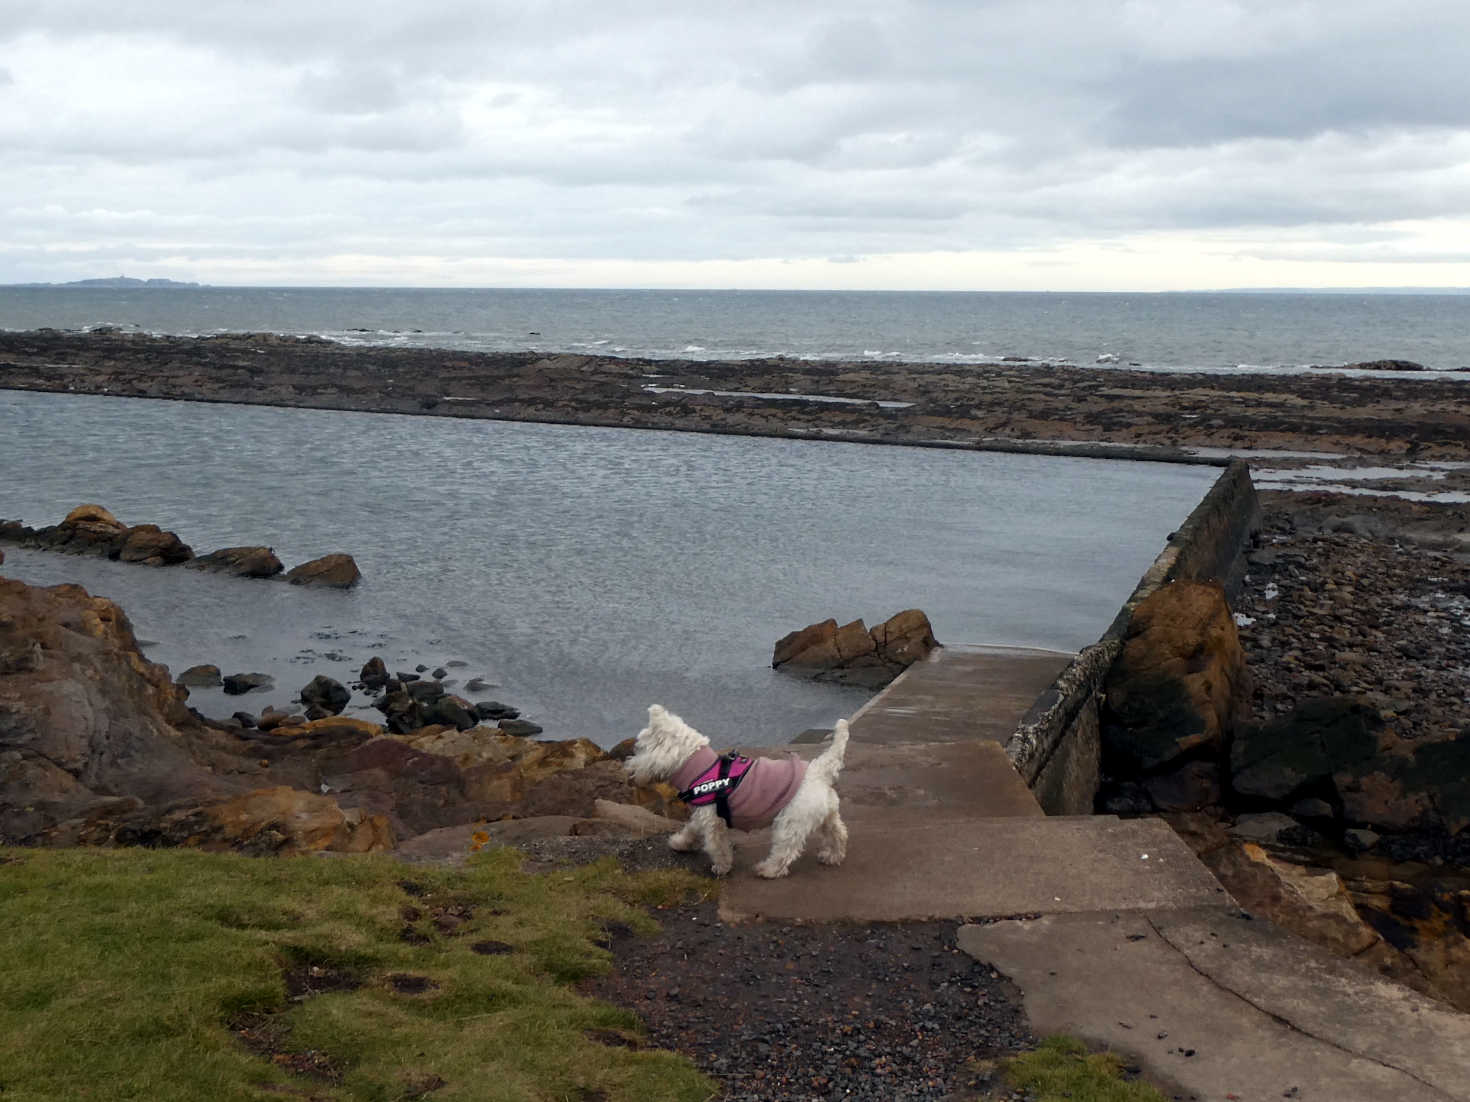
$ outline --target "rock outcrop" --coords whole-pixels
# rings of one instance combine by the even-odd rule
[[[271,548],[264,546],[225,547],[196,558],[191,548],[176,534],[151,523],[128,527],[101,505],[83,504],[71,510],[59,525],[33,529],[18,521],[0,520],[0,539],[27,547],[80,555],[95,555],[119,561],[156,566],[186,565],[190,568],[252,578],[271,578],[281,575],[284,567]],[[347,588],[361,579],[360,571],[350,555],[337,553],[304,563],[285,575],[292,583]]]
[[[839,626],[835,619],[829,619],[788,634],[775,644],[772,661],[772,668],[813,678],[875,688],[885,685],[914,662],[926,657],[938,645],[926,614],[918,610],[905,610],[869,630],[861,619]]]
[[[30,839],[67,820],[101,808],[136,807],[235,795],[250,785],[233,774],[232,742],[195,719],[184,704],[185,691],[172,683],[166,668],[143,659],[127,617],[118,606],[72,585],[38,588],[0,577],[0,795],[0,835],[11,840]]]
[[[643,808],[668,817],[684,816],[675,792],[666,785],[639,788],[628,781],[620,761],[587,741],[539,742],[475,724],[471,706],[433,682],[415,682],[428,705],[449,712],[453,722],[393,734],[378,725],[340,715],[319,719],[268,709],[253,728],[208,723],[186,708],[187,690],[171,681],[167,668],[144,659],[121,608],[76,586],[38,588],[0,577],[0,843],[186,845],[261,854],[387,849],[422,832],[469,822],[543,816],[596,817],[597,800]],[[332,684],[322,686],[324,701],[335,700]],[[400,691],[416,709],[422,702]]]

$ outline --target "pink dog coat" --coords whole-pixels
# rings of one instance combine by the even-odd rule
[[[758,758],[752,759],[733,753],[720,757],[706,746],[690,757],[670,779],[679,791],[679,798],[692,807],[714,804],[722,819],[735,829],[752,830],[768,825],[793,797],[806,772],[807,763],[794,754],[785,759]]]

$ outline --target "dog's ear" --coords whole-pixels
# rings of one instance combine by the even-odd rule
[[[667,714],[665,709],[660,704],[649,705],[648,712],[649,718],[651,722],[655,722],[664,718]]]

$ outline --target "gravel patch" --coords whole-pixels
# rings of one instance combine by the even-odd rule
[[[587,993],[634,1010],[647,1025],[649,1044],[685,1053],[722,1085],[721,1102],[797,1102],[834,1099],[910,1102],[968,1097],[985,1085],[985,1071],[970,1061],[1016,1052],[1036,1044],[1019,1006],[1019,993],[1008,981],[955,947],[955,922],[860,925],[720,925],[713,903],[661,913],[662,933],[649,939],[614,932],[610,943],[617,960],[614,972],[589,984]]]

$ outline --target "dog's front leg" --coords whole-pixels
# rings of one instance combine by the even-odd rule
[[[726,876],[733,867],[733,845],[724,822],[712,808],[701,808],[696,811],[692,820],[702,833],[705,853],[710,859],[712,873],[717,876]]]
[[[668,844],[671,849],[680,852],[691,852],[701,848],[701,842],[700,833],[692,821],[686,823],[681,829],[669,837]]]

